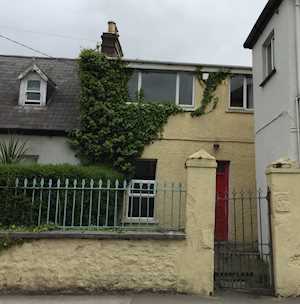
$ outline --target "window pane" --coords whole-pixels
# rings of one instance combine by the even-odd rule
[[[247,108],[249,109],[253,109],[254,105],[253,104],[253,80],[252,76],[247,76]]]
[[[230,87],[231,91],[230,104],[231,107],[243,107],[243,92],[244,80],[244,76],[238,75],[237,76],[233,76],[231,79],[231,83]]]
[[[154,198],[138,197],[131,197],[129,198],[128,211],[128,217],[133,217],[140,218],[138,217],[149,218],[153,218],[154,216]]]
[[[171,103],[175,103],[176,91],[176,73],[166,72],[152,72],[154,71],[148,72],[144,71],[142,74],[142,88],[146,102],[150,102]]]
[[[135,172],[134,179],[145,180],[155,180],[156,174],[156,172],[157,160],[137,160],[135,166]]]
[[[128,91],[130,100],[135,101],[137,99],[138,87],[138,72],[136,71],[134,71],[129,81],[128,82]]]
[[[41,101],[40,100],[40,93],[27,92],[27,100]]]
[[[27,83],[27,90],[41,91],[40,90],[40,80],[28,80]]]
[[[193,103],[193,75],[190,73],[180,73],[180,83],[179,100],[179,104],[182,105],[192,105]]]

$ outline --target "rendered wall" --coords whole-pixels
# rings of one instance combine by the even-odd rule
[[[229,180],[231,190],[234,188],[238,190],[245,188],[255,190],[255,157],[254,134],[254,118],[252,112],[237,112],[229,111],[229,82],[227,79],[217,90],[216,95],[220,99],[216,109],[210,113],[199,117],[191,117],[190,113],[184,113],[171,117],[164,129],[163,135],[161,139],[146,147],[142,158],[158,159],[157,168],[157,180],[164,182],[169,181],[180,182],[185,183],[185,176],[182,170],[184,164],[187,157],[198,150],[203,149],[212,155],[218,160],[223,161],[230,161]],[[196,87],[196,99],[199,103],[201,99],[203,88],[198,84]],[[219,144],[220,148],[216,151],[213,144]]]
[[[257,161],[256,166],[258,187],[266,188],[265,168],[272,162],[284,156],[296,159],[296,136],[295,129],[296,125],[295,114],[296,80],[295,35],[295,0],[288,0],[282,2],[278,10],[273,16],[264,30],[253,49],[253,69],[254,91],[255,119],[256,145],[256,156]],[[260,86],[264,79],[263,69],[263,45],[266,40],[272,31],[274,31],[274,52],[276,73],[273,76],[264,86]]]
[[[65,163],[74,164],[78,164],[79,160],[75,157],[75,153],[70,147],[68,143],[68,139],[66,137],[58,136],[48,136],[26,135],[20,135],[20,139],[27,141],[27,145],[29,149],[26,154],[31,155],[38,155],[38,163],[43,164],[61,164]],[[8,140],[9,136],[7,135],[0,134],[0,140]]]
[[[271,191],[271,222],[273,242],[274,273],[275,281],[275,291],[278,296],[300,296],[300,240],[299,236],[300,230],[300,220],[299,222],[300,206],[299,202],[300,194],[300,170],[298,164],[288,161],[279,161],[274,165],[269,167],[267,171],[268,185]],[[281,166],[283,168],[277,168]]]
[[[0,291],[27,291],[41,292],[46,291],[76,291],[127,290],[138,291],[143,290],[166,291],[173,291],[196,294],[209,295],[213,293],[214,287],[213,281],[214,265],[213,261],[214,249],[214,222],[216,161],[203,150],[189,158],[186,163],[187,185],[186,224],[186,240],[105,240],[101,239],[89,240],[76,239],[68,240],[40,240],[26,243],[19,247],[14,247],[1,253],[0,266]]]

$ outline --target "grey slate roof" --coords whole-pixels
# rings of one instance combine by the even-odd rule
[[[33,58],[31,57],[0,55],[0,130],[23,131],[29,133],[63,133],[71,130],[79,125],[79,102],[80,86],[78,74],[78,65],[76,60],[72,59]],[[54,94],[49,101],[46,107],[23,107],[18,105],[20,82],[17,77],[33,64],[34,63],[54,81],[57,87]]]

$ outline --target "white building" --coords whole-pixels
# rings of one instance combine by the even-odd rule
[[[243,46],[253,50],[253,67],[254,89],[255,113],[256,148],[256,164],[257,186],[263,189],[266,189],[265,169],[271,163],[283,157],[289,157],[290,159],[299,161],[300,156],[299,115],[300,83],[300,0],[269,0]]]

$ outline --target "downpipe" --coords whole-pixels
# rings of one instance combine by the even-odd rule
[[[296,68],[297,90],[297,95],[295,100],[296,106],[296,114],[295,112],[296,117],[296,121],[297,143],[297,155],[298,165],[300,165],[300,128],[299,115],[300,87],[300,36],[300,0],[295,0],[295,46],[296,64]]]

